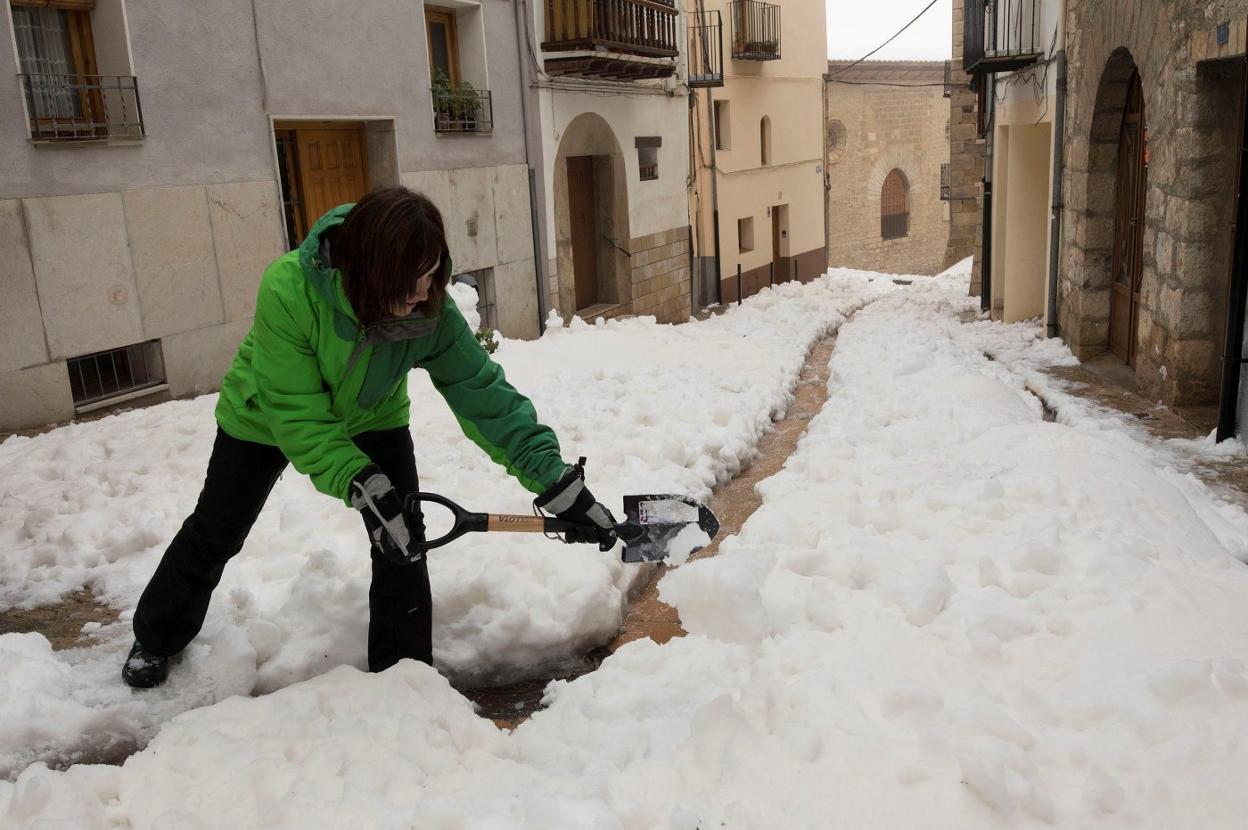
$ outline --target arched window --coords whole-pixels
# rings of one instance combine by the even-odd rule
[[[885,178],[881,194],[881,235],[883,239],[894,239],[907,237],[909,228],[908,183],[904,174],[898,169],[893,169]]]
[[[760,149],[761,165],[765,166],[769,165],[771,158],[771,137],[770,120],[768,116],[764,116],[760,121]]]

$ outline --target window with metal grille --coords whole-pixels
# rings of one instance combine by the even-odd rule
[[[940,170],[940,197],[942,201],[948,201],[951,197],[951,167],[950,163],[942,163]]]
[[[92,24],[96,0],[10,0],[21,87],[24,93],[32,141],[80,141],[111,138],[143,138],[144,131],[136,77],[129,75],[99,75],[99,64],[121,66],[117,55],[108,53],[116,48],[117,37],[105,37],[98,62]],[[114,0],[106,6],[119,6],[120,0]]]
[[[909,215],[908,204],[908,183],[903,173],[897,169],[893,169],[885,178],[881,194],[881,236],[885,239],[895,239],[907,236]]]
[[[120,348],[72,358],[67,361],[72,396],[76,410],[83,411],[165,383],[166,379],[160,342],[153,340]]]

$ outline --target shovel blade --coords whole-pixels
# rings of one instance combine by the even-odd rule
[[[620,529],[620,539],[626,544],[621,558],[628,563],[672,561],[682,563],[692,554],[709,544],[719,531],[719,522],[708,507],[687,496],[667,494],[624,496],[625,523]]]

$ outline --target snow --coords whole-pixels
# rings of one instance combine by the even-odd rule
[[[260,697],[237,697],[185,712],[120,767],[27,765],[12,784],[0,783],[0,826],[453,828],[1241,828],[1248,813],[1248,517],[1170,464],[1175,451],[1088,407],[1049,423],[1029,386],[1044,363],[1069,359],[1031,327],[959,322],[975,306],[965,298],[965,267],[905,288],[840,271],[805,288],[785,286],[710,322],[665,329],[648,323],[574,325],[533,344],[504,344],[519,386],[549,396],[537,404],[570,432],[579,423],[561,396],[587,407],[606,398],[583,424],[594,469],[622,469],[636,491],[705,494],[707,471],[677,443],[630,460],[672,433],[678,442],[742,441],[738,464],[760,422],[751,415],[729,436],[737,400],[751,413],[781,401],[803,347],[773,380],[753,361],[752,350],[787,353],[756,324],[731,353],[753,306],[775,321],[793,307],[821,303],[830,327],[854,304],[874,300],[843,327],[831,360],[830,397],[782,471],[758,486],[764,504],[718,554],[668,572],[659,588],[691,635],[661,646],[645,639],[625,645],[595,672],[545,690],[548,706],[512,733],[479,718],[439,673],[406,661],[379,676],[349,665],[311,671],[295,660],[289,675],[317,675]],[[508,542],[490,553],[515,567],[505,592],[446,566],[476,553],[435,558],[435,595],[457,598],[466,608],[440,612],[439,637],[502,665],[488,637],[454,616],[479,603],[540,600],[531,581],[557,594],[568,589],[563,569],[542,571],[539,563],[586,561],[612,572],[592,554],[535,548],[530,561]],[[310,610],[345,621],[351,597],[310,589],[328,580],[294,575],[307,604],[274,603],[250,585],[251,606],[223,597],[214,607],[221,653],[305,653],[287,618],[310,624]],[[0,640],[33,662],[18,673],[3,669],[6,702],[22,676],[28,690],[72,687],[77,672],[57,670],[37,637]],[[603,439],[594,419],[632,405],[655,421]],[[79,565],[97,584],[123,585],[136,554]],[[581,632],[574,595],[550,598],[566,638]],[[301,555],[305,570],[336,561],[338,585],[360,580],[344,555]],[[219,645],[206,634],[175,675],[210,663]],[[289,566],[261,558],[234,570],[276,582]],[[579,363],[580,385],[560,383],[549,362],[555,354]],[[31,591],[54,566],[24,570],[3,584]],[[501,483],[475,472],[483,504],[505,499]],[[795,314],[806,328],[777,325],[785,337],[807,342],[820,323]],[[90,455],[93,444],[60,437],[59,459]],[[25,478],[53,487],[49,461],[26,467]],[[768,387],[723,390],[744,368]],[[327,507],[307,521],[333,542]],[[452,475],[444,465],[428,465],[430,477]]]
[[[115,755],[142,745],[173,715],[235,695],[265,694],[345,664],[364,668],[369,574],[366,540],[357,514],[321,494],[290,468],[283,474],[240,554],[226,568],[203,631],[172,670],[168,686],[136,695],[117,681],[132,635],[128,618],[165,547],[195,503],[215,433],[215,394],[64,427],[34,438],[13,437],[0,445],[0,541],[7,565],[0,572],[0,607],[45,605],[84,585],[123,614],[120,622],[93,632],[96,647],[53,653],[39,635],[0,635],[0,689],[5,726],[0,728],[0,780],[38,759],[60,764]],[[557,322],[536,342],[502,340],[496,358],[558,434],[567,460],[587,455],[589,485],[617,514],[624,493],[678,493],[701,499],[752,459],[759,438],[786,407],[809,345],[881,289],[860,276],[805,288],[789,284],[765,292],[722,316],[681,326],[659,325],[650,317],[598,324]],[[471,683],[539,674],[609,640],[617,631],[627,590],[648,571],[586,545],[566,546],[523,534],[474,535],[430,554],[434,596],[435,660],[445,674]],[[412,429],[422,486],[476,511],[530,513],[532,497],[467,440],[423,372],[411,375]],[[471,326],[479,325],[471,288],[451,287]],[[430,508],[430,533],[441,535],[440,517]]]

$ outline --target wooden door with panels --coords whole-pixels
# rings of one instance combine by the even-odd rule
[[[369,183],[363,124],[356,122],[275,122],[275,128],[284,205],[291,246],[297,246],[320,217],[338,205],[359,201],[369,190]]]
[[[1109,324],[1109,345],[1112,353],[1129,365],[1135,365],[1140,306],[1142,293],[1144,212],[1147,181],[1147,134],[1141,83],[1137,72],[1131,80],[1118,149],[1114,241],[1111,270],[1113,280]]]
[[[594,157],[590,156],[567,157],[569,219],[573,262],[575,301],[578,310],[594,305],[599,302],[597,285],[598,233],[596,217],[596,202],[594,168]]]

